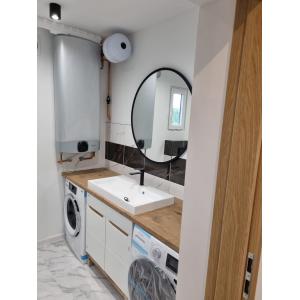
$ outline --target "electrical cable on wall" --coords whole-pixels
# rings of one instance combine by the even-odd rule
[[[106,100],[107,106],[107,117],[108,121],[111,121],[111,64],[108,60],[108,76],[107,80],[108,84],[108,92]]]

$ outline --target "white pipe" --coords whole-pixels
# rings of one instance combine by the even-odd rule
[[[38,16],[37,21],[37,26],[48,30],[53,34],[68,34],[70,35],[79,37],[93,41],[97,43],[101,43],[102,37],[86,31],[70,26],[64,24],[49,20],[49,19],[41,17]]]

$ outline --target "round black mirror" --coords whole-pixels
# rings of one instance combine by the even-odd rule
[[[135,95],[131,113],[131,124],[133,136],[137,147],[146,158],[157,163],[167,163],[175,160],[182,156],[186,151],[188,142],[188,136],[191,106],[191,101],[192,89],[191,85],[184,75],[174,69],[168,68],[160,68],[150,73],[141,83]]]

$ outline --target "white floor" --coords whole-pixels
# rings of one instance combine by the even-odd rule
[[[122,298],[100,272],[94,267],[88,267],[87,265],[83,265],[72,253],[64,240],[63,239],[53,242],[44,242],[38,246],[38,299],[61,300],[85,299],[100,300],[121,300]]]

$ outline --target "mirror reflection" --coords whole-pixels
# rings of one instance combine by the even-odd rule
[[[143,81],[138,90],[135,97],[132,110],[132,129],[134,138],[137,146],[148,159],[157,162],[167,162],[183,155],[186,151],[187,145],[191,105],[191,86],[185,77],[177,71],[170,69],[160,69],[153,72]]]

